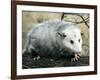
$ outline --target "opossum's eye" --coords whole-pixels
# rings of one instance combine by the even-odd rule
[[[83,34],[85,33],[81,33],[81,36],[85,35]]]
[[[65,38],[67,36],[63,33],[58,33],[61,37]]]
[[[80,38],[78,41],[80,42]]]
[[[62,37],[66,37],[65,33],[64,35],[63,33]]]
[[[72,40],[69,41],[71,42],[69,43],[74,44],[74,41]]]

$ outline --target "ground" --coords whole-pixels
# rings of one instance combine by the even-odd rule
[[[41,57],[40,59],[36,60],[34,60],[30,54],[24,53],[26,54],[23,54],[22,60],[23,58],[22,63],[22,67],[23,69],[36,68],[42,68],[55,67],[63,67],[76,66],[88,66],[89,64],[89,57],[80,57],[80,59],[78,61],[74,62],[72,62],[69,58],[63,57],[58,57],[60,58],[56,57],[58,58],[54,57],[55,58],[47,57]]]

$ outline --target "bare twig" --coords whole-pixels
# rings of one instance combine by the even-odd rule
[[[79,14],[77,15],[80,16],[83,21],[88,28],[89,28],[89,26],[83,17]]]
[[[78,22],[69,21],[67,22],[72,22],[77,24],[84,23],[85,23],[85,24],[89,29],[89,24],[88,26],[87,22],[89,18],[88,16],[85,20],[83,17],[83,16],[77,13],[63,13],[62,16],[61,20],[62,19],[63,19],[65,14],[70,15],[74,15],[78,16],[83,20]]]
[[[64,18],[65,13],[62,13],[61,18],[62,21]]]

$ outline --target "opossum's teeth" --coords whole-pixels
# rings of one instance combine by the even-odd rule
[[[74,62],[77,60],[76,58],[72,58],[71,61]]]
[[[74,62],[76,60],[73,58],[72,57],[71,62]]]
[[[40,56],[36,56],[38,57],[34,57],[33,60],[39,60],[40,58]]]
[[[76,54],[75,53],[75,58],[78,62],[78,60],[80,57]]]
[[[75,53],[75,57],[70,60],[73,62],[78,61],[80,57],[79,55]]]
[[[78,60],[80,57],[81,56],[77,56]]]
[[[81,56],[81,52],[80,53],[79,51],[78,56]]]

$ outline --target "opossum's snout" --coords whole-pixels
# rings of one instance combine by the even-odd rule
[[[76,55],[80,57],[81,56],[81,52],[73,52],[72,55],[72,57],[76,57],[74,56]]]

